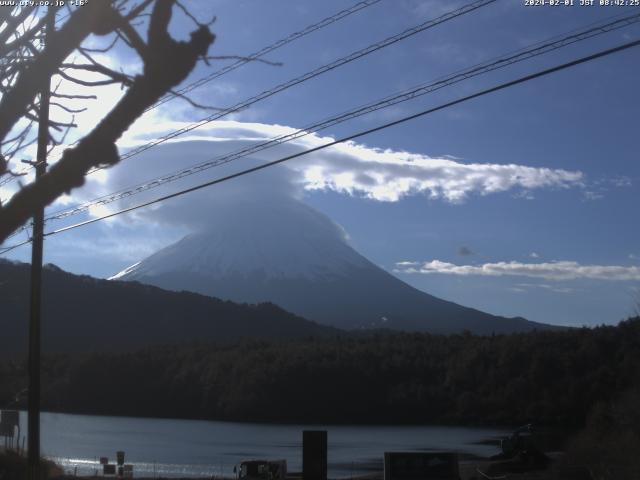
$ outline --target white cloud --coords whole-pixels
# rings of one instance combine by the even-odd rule
[[[466,163],[445,158],[436,158],[409,152],[377,149],[354,143],[348,143],[336,146],[324,155],[317,157],[319,161],[310,160],[292,168],[302,172],[306,190],[330,190],[349,195],[359,195],[379,201],[395,202],[409,195],[424,194],[433,199],[441,199],[453,203],[462,203],[472,194],[486,195],[518,189],[525,191],[542,188],[565,188],[581,185],[584,176],[581,172],[544,168],[537,168],[514,164]]]
[[[284,195],[301,197],[305,191],[331,190],[345,194],[363,196],[379,201],[396,201],[411,195],[422,195],[448,202],[459,203],[476,195],[541,188],[564,188],[581,185],[583,173],[516,165],[466,163],[451,157],[434,158],[410,152],[377,149],[352,142],[323,150],[275,167],[159,204],[102,222],[101,236],[117,238],[123,234],[116,226],[123,225],[140,229],[162,227],[172,239],[189,231],[198,230],[209,221],[206,212],[250,193],[263,196]],[[60,198],[48,209],[49,213],[100,197],[262,142],[277,136],[293,133],[296,129],[286,126],[234,121],[217,121],[128,159],[113,167],[89,176],[85,185]],[[84,214],[49,223],[48,228],[55,229],[91,218],[95,218],[209,180],[330,142],[332,138],[312,134],[297,140],[201,173],[115,202],[93,207]],[[117,144],[122,151],[147,142],[165,132],[184,127],[188,123],[159,121],[159,112],[151,111],[138,120]],[[127,253],[111,249],[110,256],[120,258]],[[0,194],[7,198],[14,191],[3,189]],[[103,255],[104,246],[95,245],[95,251]],[[92,243],[88,242],[77,249],[90,249]]]
[[[576,291],[574,288],[563,286],[539,283],[520,283],[515,286],[522,289],[541,289],[555,292],[560,293],[572,293]]]
[[[605,195],[614,189],[628,188],[633,186],[633,180],[631,177],[619,175],[615,175],[613,176],[594,180],[587,182],[584,186],[583,196],[585,200],[599,200],[605,197]]]
[[[404,151],[380,149],[349,141],[286,163],[288,170],[295,172],[297,185],[309,191],[330,190],[344,194],[361,196],[379,201],[396,202],[407,196],[421,194],[453,203],[461,203],[472,195],[487,195],[511,190],[527,192],[531,190],[545,188],[568,188],[582,185],[584,176],[581,172],[547,168],[538,168],[515,164],[467,163],[447,157],[438,158]],[[276,137],[293,133],[297,130],[287,126],[231,121],[216,121],[178,138],[184,146],[188,140],[208,142],[199,146],[202,155],[191,155],[187,158],[202,157],[208,154],[209,158]],[[250,157],[257,161],[266,161],[329,143],[333,138],[310,134],[286,144],[254,154]],[[167,131],[187,125],[181,122],[162,122],[162,130],[153,127],[153,118],[149,122],[142,120],[119,142],[120,148],[134,146]],[[153,157],[163,158],[162,147],[152,149]]]
[[[382,150],[351,142],[325,149],[281,165],[163,203],[114,220],[128,222],[133,219],[151,224],[172,225],[190,229],[199,227],[203,220],[201,209],[203,205],[214,205],[226,196],[260,191],[264,194],[274,193],[301,197],[305,191],[330,190],[344,194],[362,196],[379,201],[394,202],[411,195],[425,195],[429,198],[458,204],[476,195],[487,195],[500,192],[549,188],[568,188],[582,185],[582,172],[524,166],[513,163],[504,165],[496,164],[466,163],[451,157],[433,158],[425,155],[395,150]],[[140,184],[260,143],[272,138],[293,133],[297,130],[286,126],[234,121],[216,121],[126,160],[111,168],[89,176],[84,187],[73,191],[70,197],[75,202],[83,202]],[[116,202],[98,206],[87,213],[91,217],[97,217],[208,180],[216,178],[330,142],[332,138],[311,134],[291,142],[238,159],[232,162]],[[150,112],[137,121],[118,143],[121,151],[143,144],[165,133],[189,125],[184,122],[160,122]],[[71,201],[66,196],[51,209],[65,208]],[[76,222],[78,217],[70,217],[64,222]]]
[[[604,196],[602,193],[591,191],[593,190],[585,190],[584,193],[584,198],[587,200],[599,200],[604,198]]]
[[[602,265],[582,265],[577,262],[569,261],[562,261],[543,263],[501,262],[493,263],[487,263],[480,265],[458,265],[438,260],[417,264],[413,262],[400,262],[396,264],[395,273],[446,274],[468,276],[476,275],[483,276],[519,276],[559,281],[564,280],[586,279],[620,281],[640,280],[640,267],[632,266]]]

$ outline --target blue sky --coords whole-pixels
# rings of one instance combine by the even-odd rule
[[[493,94],[363,138],[349,148],[328,152],[261,176],[238,180],[236,188],[250,188],[257,183],[289,190],[345,227],[356,250],[405,281],[434,295],[493,313],[558,324],[591,325],[616,322],[632,314],[640,298],[640,250],[638,216],[640,169],[637,141],[640,100],[640,49],[634,49]],[[283,92],[208,128],[192,132],[187,143],[158,147],[95,177],[51,210],[175,170],[291,128],[296,128],[500,55],[612,16],[635,11],[619,7],[525,7],[521,1],[501,0]],[[253,62],[193,92],[195,101],[225,107],[463,4],[456,1],[383,0],[377,4],[270,54],[267,59],[284,64],[278,67]],[[74,272],[106,277],[179,238],[195,226],[187,213],[213,208],[218,193],[199,194],[132,215],[53,237],[46,242],[46,260]],[[217,14],[212,55],[246,55],[354,3],[345,1],[190,1],[192,11],[203,20]],[[322,137],[339,137],[425,109],[510,79],[640,37],[640,27],[634,25],[447,88],[427,96],[323,131]],[[176,99],[145,116],[119,146],[122,151],[140,141],[207,115]],[[100,101],[80,120],[80,132],[88,130],[121,94],[118,87],[101,90]],[[141,196],[141,200],[241,168],[245,163],[191,177]],[[104,60],[129,72],[140,67],[135,54],[121,47]],[[316,136],[254,159],[258,162],[323,141]],[[172,30],[182,36],[194,26],[177,12]],[[201,64],[189,79],[194,80],[226,63],[219,61],[209,67]],[[73,218],[69,223],[127,205],[120,203]],[[13,251],[10,258],[27,260],[27,248]]]

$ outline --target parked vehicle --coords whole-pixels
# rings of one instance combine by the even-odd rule
[[[236,473],[239,480],[285,480],[287,472],[287,465],[286,460],[248,460],[240,463],[239,466],[234,467],[234,473]]]

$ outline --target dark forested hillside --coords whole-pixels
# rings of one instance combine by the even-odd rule
[[[289,342],[246,341],[233,346],[204,345],[155,348],[127,354],[50,357],[46,363],[44,407],[51,410],[92,413],[241,420],[317,422],[518,424],[530,421],[545,425],[580,426],[595,403],[608,401],[638,383],[640,368],[640,317],[609,327],[482,337],[470,335],[439,336],[426,334],[378,334],[359,338],[349,337],[298,340]],[[9,401],[10,393],[24,387],[24,364],[4,364],[0,373],[4,390],[0,401]]]
[[[316,336],[333,335],[337,330],[319,325],[296,316],[272,304],[243,305],[187,292],[168,292],[159,288],[130,282],[117,282],[70,274],[48,264],[43,272],[42,326],[44,350],[53,352],[125,351],[151,345],[201,341],[231,342],[245,337],[260,338],[298,338],[312,335]],[[0,318],[0,355],[15,354],[26,351],[30,268],[28,264],[0,261],[0,296],[2,307]]]

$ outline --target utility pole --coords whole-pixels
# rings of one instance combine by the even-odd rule
[[[40,469],[40,428],[41,364],[41,300],[43,249],[44,217],[44,208],[39,208],[34,215],[33,220],[30,305],[28,375],[28,476],[29,480],[41,480],[42,476]],[[45,174],[47,165],[47,153],[49,142],[49,125],[50,91],[51,76],[43,78],[43,84],[41,88],[38,121],[37,155],[35,165],[35,171],[36,181]],[[55,27],[55,8],[49,6],[45,29],[45,46],[50,39]]]

